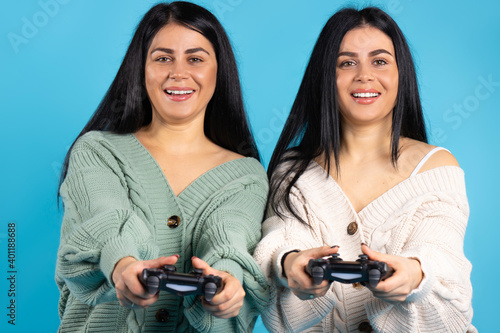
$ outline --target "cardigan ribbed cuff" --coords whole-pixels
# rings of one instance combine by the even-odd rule
[[[294,250],[298,250],[301,251],[301,249],[295,245],[288,245],[280,248],[276,250],[274,259],[273,260],[273,268],[275,272],[275,275],[280,284],[285,287],[288,288],[288,282],[287,278],[283,275],[283,268],[281,264],[282,259],[285,254],[289,252]]]
[[[114,283],[112,278],[112,274],[117,263],[121,259],[129,256],[133,257],[137,260],[141,260],[136,246],[131,239],[122,236],[118,236],[110,239],[103,247],[101,252],[100,265],[101,270],[104,274],[113,287]]]
[[[419,254],[413,253],[409,253],[405,252],[405,257],[417,259],[420,263],[420,265],[423,275],[423,277],[418,287],[411,291],[407,297],[405,301],[408,302],[417,302],[421,301],[427,297],[431,291],[435,279],[433,270],[430,264],[426,260],[421,258]]]

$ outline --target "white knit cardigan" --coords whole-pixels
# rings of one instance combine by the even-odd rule
[[[268,309],[262,315],[265,326],[272,332],[357,332],[360,323],[369,322],[375,332],[478,332],[471,324],[472,317],[470,272],[472,266],[463,254],[463,243],[469,212],[463,172],[459,167],[449,166],[439,167],[414,175],[390,189],[357,213],[340,187],[319,164],[313,161],[291,190],[290,200],[297,212],[309,224],[310,228],[290,216],[283,219],[270,212],[263,226],[263,237],[253,256],[266,274],[271,290],[271,299]],[[294,295],[288,287],[286,279],[282,275],[281,259],[284,253],[294,249],[305,249],[327,245],[340,245],[339,254],[345,260],[356,260],[361,251],[360,246],[362,241],[377,252],[414,258],[420,261],[424,277],[418,288],[413,291],[404,302],[390,303],[374,297],[367,288],[356,289],[350,284],[333,283],[325,296],[303,301]],[[347,226],[352,222],[358,223],[358,231],[353,235],[348,235]]]

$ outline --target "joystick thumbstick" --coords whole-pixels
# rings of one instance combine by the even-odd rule
[[[145,285],[147,290],[149,294],[154,295],[158,292],[160,281],[159,277],[157,275],[150,275],[150,271],[146,269],[144,269],[142,273],[142,280]],[[152,274],[156,274],[156,269],[155,271],[151,271]]]
[[[318,285],[321,284],[324,278],[324,269],[320,266],[316,266],[312,268],[311,273],[314,283]]]
[[[371,287],[376,287],[378,284],[381,278],[381,272],[377,269],[371,269],[369,272],[369,283]]]
[[[211,302],[217,291],[217,287],[216,283],[212,282],[209,282],[205,285],[204,290],[204,297],[206,301]]]

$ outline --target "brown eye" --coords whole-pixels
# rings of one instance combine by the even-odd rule
[[[386,61],[382,59],[378,59],[373,62],[377,65],[383,65],[387,64],[387,61]]]
[[[347,67],[354,66],[355,64],[355,62],[348,60],[350,61],[345,61],[340,64],[340,67]]]
[[[171,60],[167,57],[163,56],[161,57],[159,57],[155,60],[158,62],[166,62]]]

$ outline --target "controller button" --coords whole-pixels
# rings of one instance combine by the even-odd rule
[[[176,267],[172,265],[165,265],[164,267],[164,271],[168,273],[175,273],[176,271]]]
[[[358,228],[358,224],[356,222],[352,222],[348,225],[347,229],[347,233],[350,235],[354,235],[357,232]]]
[[[181,221],[180,217],[174,215],[167,219],[167,225],[171,228],[176,228],[180,225]]]
[[[373,332],[373,329],[369,322],[363,322],[359,324],[358,329],[361,332]]]
[[[163,322],[163,323],[168,321],[169,317],[169,312],[165,309],[161,309],[156,312],[155,317],[158,322]]]
[[[368,255],[362,254],[360,256],[359,254],[359,259],[362,260],[368,260],[369,259]]]

